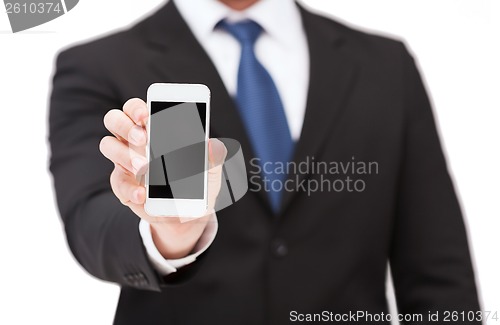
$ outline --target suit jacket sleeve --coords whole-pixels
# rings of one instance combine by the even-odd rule
[[[110,108],[122,107],[121,99],[113,85],[111,73],[100,60],[92,60],[96,55],[91,55],[84,49],[77,47],[61,53],[57,60],[50,106],[50,115],[49,120],[50,132],[49,139],[51,147],[50,169],[53,174],[58,206],[63,221],[69,247],[78,261],[89,273],[103,280],[147,290],[160,290],[160,285],[174,283],[187,279],[197,267],[195,263],[163,278],[158,275],[148,260],[139,231],[139,218],[127,207],[121,204],[111,191],[109,177],[114,165],[103,157],[99,151],[99,143],[102,137],[109,134],[103,124],[103,116]]]
[[[400,174],[397,213],[391,255],[391,265],[399,311],[401,313],[423,313],[425,318],[429,310],[440,311],[479,311],[479,306],[472,266],[464,223],[457,198],[449,175],[436,128],[430,104],[420,76],[411,56],[404,50],[403,61],[405,92],[406,124],[404,157]]]

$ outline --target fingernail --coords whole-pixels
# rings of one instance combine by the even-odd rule
[[[137,145],[141,145],[143,143],[144,139],[144,133],[141,127],[133,127],[130,132],[129,135],[130,139]]]
[[[144,158],[138,157],[133,157],[131,161],[132,167],[133,167],[135,172],[137,172],[139,171],[145,166],[146,162]]]
[[[134,190],[132,195],[133,197],[131,198],[135,201],[133,202],[137,204],[139,203],[139,199],[140,191],[141,190],[138,189]]]
[[[141,111],[137,110],[132,114],[134,115],[134,119],[137,124],[141,124],[142,123],[143,115]]]

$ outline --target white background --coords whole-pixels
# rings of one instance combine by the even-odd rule
[[[47,122],[47,102],[55,53],[62,47],[125,27],[162,3],[158,0],[82,0],[73,10],[60,18],[26,32],[12,34],[3,7],[0,14],[0,113],[4,120],[0,131],[3,144],[0,166],[3,173],[1,189],[0,262],[0,324],[111,324],[119,291],[117,286],[99,281],[89,276],[75,261],[68,250],[56,208],[48,169]],[[500,1],[474,0],[379,0],[309,0],[304,3],[350,24],[404,39],[418,59],[432,97],[450,167],[457,187],[468,225],[481,293],[485,310],[500,310],[500,259],[498,252],[500,245],[500,126]],[[32,189],[28,197],[26,188]]]

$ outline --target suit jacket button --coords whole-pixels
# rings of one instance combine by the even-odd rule
[[[281,239],[277,239],[273,241],[272,246],[272,251],[275,256],[276,257],[280,258],[285,257],[288,253],[288,247],[285,241]]]
[[[147,278],[144,273],[140,272],[139,274],[138,272],[138,282],[139,286],[144,286],[148,285],[149,282]]]
[[[135,285],[136,280],[135,279],[134,274],[127,274],[123,276],[125,277],[124,278],[127,283],[131,285]]]

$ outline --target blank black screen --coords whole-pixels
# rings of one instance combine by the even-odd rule
[[[149,198],[186,199],[204,199],[205,155],[206,103],[174,102],[151,101],[150,137],[149,192]]]

